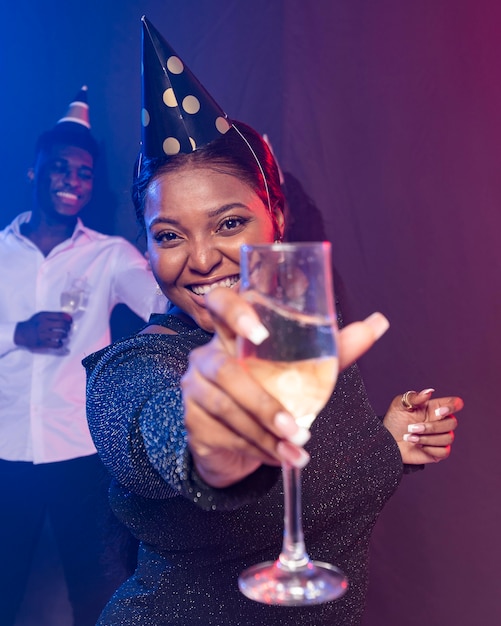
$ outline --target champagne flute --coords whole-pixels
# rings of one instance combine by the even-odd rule
[[[87,286],[85,278],[80,278],[72,279],[68,276],[67,285],[60,296],[61,310],[71,315],[75,315],[76,313],[85,311],[87,303]]]
[[[332,282],[330,247],[328,242],[300,243],[245,245],[241,248],[241,283],[240,292],[253,306],[270,335],[259,347],[244,339],[239,339],[238,352],[250,372],[294,417],[299,426],[309,428],[331,395],[337,379],[338,365],[336,337],[337,329]],[[282,551],[276,561],[262,563],[248,568],[239,577],[239,590],[249,598],[267,604],[294,606],[318,604],[341,597],[348,588],[347,578],[339,568],[327,563],[312,561],[306,552],[301,521],[301,493],[300,470],[284,463],[282,467],[285,507]]]
[[[73,319],[72,327],[70,333],[75,332],[77,325],[75,318],[83,313],[87,309],[89,290],[86,277],[80,278],[73,278],[68,274],[65,287],[60,296],[60,300],[61,310],[71,315]],[[69,349],[67,345],[69,341],[69,335],[66,340],[66,345],[58,352],[65,355],[69,353]]]

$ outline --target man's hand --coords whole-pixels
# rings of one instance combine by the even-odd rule
[[[66,313],[62,312],[52,312],[42,311],[37,313],[27,320],[17,324],[14,334],[14,343],[20,347],[24,347],[30,350],[34,350],[46,348],[59,349],[63,347],[71,328],[72,322],[72,317]]]

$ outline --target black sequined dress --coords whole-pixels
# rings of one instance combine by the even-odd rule
[[[399,483],[403,465],[397,445],[371,409],[356,366],[341,374],[333,397],[312,426],[312,437],[306,447],[313,458],[303,472],[303,518],[306,546],[311,557],[337,565],[349,576],[350,588],[342,599],[321,605],[297,608],[269,606],[246,599],[237,588],[237,575],[248,566],[277,557],[281,546],[283,523],[283,495],[279,469],[264,466],[236,486],[217,490],[204,484],[194,470],[186,444],[179,382],[187,366],[187,355],[194,348],[207,342],[212,335],[166,314],[150,321],[174,329],[178,334],[142,334],[116,343],[84,359],[88,377],[87,404],[89,425],[98,452],[115,479],[109,496],[115,513],[140,541],[137,572],[119,588],[100,617],[99,625],[160,626],[171,624],[217,626],[274,626],[305,625],[354,626],[360,623],[366,593],[369,539],[378,514]]]

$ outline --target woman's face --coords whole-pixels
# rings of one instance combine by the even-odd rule
[[[151,183],[147,192],[144,214],[151,267],[160,287],[170,301],[192,317],[200,327],[210,332],[215,329],[204,302],[204,295],[216,286],[233,287],[238,284],[240,276],[240,247],[244,244],[274,242],[274,226],[268,209],[252,189],[233,175],[222,173],[209,168],[188,166],[180,170],[165,173]],[[277,218],[281,226],[281,213]]]

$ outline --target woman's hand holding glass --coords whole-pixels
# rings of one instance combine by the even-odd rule
[[[204,346],[196,349],[190,354],[190,366],[182,381],[186,425],[190,450],[200,476],[211,486],[222,487],[235,483],[249,475],[262,464],[278,466],[284,461],[302,468],[309,460],[306,450],[293,442],[300,441],[304,434],[295,421],[284,409],[244,368],[237,357],[237,335],[256,343],[265,338],[266,332],[252,306],[232,289],[216,288],[207,295],[206,302],[214,322],[216,331],[212,340]],[[375,313],[364,321],[352,323],[338,332],[339,365],[341,370],[349,366],[367,351],[387,330],[388,322],[382,314]]]
[[[189,445],[199,474],[211,486],[222,487],[235,483],[252,473],[262,464],[278,466],[285,460],[303,467],[309,459],[305,450],[289,441],[296,439],[300,431],[294,419],[286,413],[280,403],[267,392],[248,372],[237,357],[237,335],[258,343],[268,335],[251,306],[233,290],[220,288],[209,293],[206,299],[216,330],[214,337],[209,343],[191,352],[189,369],[182,382],[185,411],[185,423],[188,431]]]

